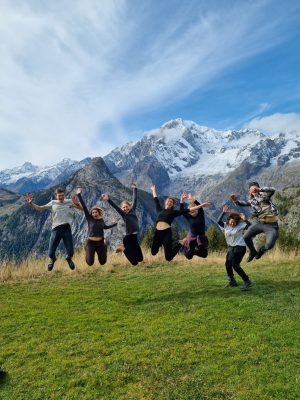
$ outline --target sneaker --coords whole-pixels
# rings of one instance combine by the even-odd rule
[[[68,263],[70,269],[73,270],[75,269],[75,265],[73,261],[71,260],[73,259],[68,258],[66,259]]]
[[[50,259],[49,264],[48,262],[48,267],[47,268],[49,272],[52,271],[52,270],[54,266],[55,261],[54,261]]]
[[[246,260],[246,262],[251,262],[255,257],[256,259],[256,255],[259,253],[256,252],[254,253],[250,253]]]
[[[262,246],[257,253],[255,257],[256,259],[260,259],[262,256],[266,251],[267,250],[263,247],[265,246]]]
[[[227,283],[226,287],[237,287],[238,285],[238,284],[235,279],[229,278]]]
[[[245,291],[249,289],[252,285],[252,283],[249,279],[248,281],[244,281],[244,283],[241,287],[240,289],[241,291]]]

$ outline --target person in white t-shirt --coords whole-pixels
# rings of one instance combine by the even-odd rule
[[[65,194],[63,189],[57,188],[55,192],[56,199],[46,204],[41,206],[34,203],[31,195],[28,193],[25,198],[28,204],[35,210],[40,211],[51,209],[52,215],[52,228],[49,246],[49,258],[48,271],[52,271],[56,258],[56,249],[62,239],[67,253],[66,259],[71,270],[75,270],[75,265],[72,259],[74,254],[73,237],[72,239],[71,225],[74,215],[74,208],[82,209],[78,204],[74,203],[72,199],[66,199]]]
[[[241,285],[241,290],[248,290],[252,283],[249,278],[249,277],[241,267],[240,264],[246,252],[246,244],[243,237],[244,230],[251,224],[246,218],[245,214],[241,213],[241,214],[234,212],[230,212],[225,223],[222,220],[224,216],[229,210],[227,205],[224,205],[222,213],[217,221],[225,235],[226,242],[228,246],[228,252],[227,252],[225,265],[228,277],[228,282],[226,287],[232,287],[238,285],[235,279],[234,275],[234,271],[242,278],[244,282],[242,286]]]

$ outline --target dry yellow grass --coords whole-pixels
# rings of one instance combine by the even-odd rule
[[[73,271],[70,270],[67,263],[64,258],[58,257],[53,272],[48,272],[47,267],[48,261],[47,257],[36,259],[29,259],[19,264],[7,263],[3,263],[0,267],[0,282],[5,282],[23,280],[30,280],[57,273],[61,273],[72,276],[76,276],[95,272],[95,270],[100,268],[103,273],[111,273],[138,267],[132,267],[123,254],[109,253],[107,264],[101,267],[95,257],[95,264],[91,267],[86,264],[85,259],[85,254],[83,250],[78,250],[73,259],[77,268]],[[205,259],[195,257],[191,260],[187,260],[183,255],[179,254],[175,258],[171,263],[179,264],[185,267],[196,265],[209,266],[223,266],[226,252],[213,252]],[[285,252],[276,248],[264,255],[263,260],[269,262],[271,266],[272,263],[295,261],[300,260],[300,253],[296,251]],[[143,249],[144,258],[144,262],[140,265],[149,267],[157,265],[168,264],[165,260],[162,252],[153,257],[148,249]]]

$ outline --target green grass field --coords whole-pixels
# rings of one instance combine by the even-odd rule
[[[237,288],[225,289],[226,277],[222,265],[212,265],[209,259],[204,263],[183,263],[179,260],[167,265],[147,263],[140,267],[121,267],[105,271],[96,266],[82,274],[60,271],[42,275],[31,279],[17,279],[0,284],[1,347],[0,364],[2,371],[0,393],[0,400],[61,400],[74,399],[136,400],[267,399],[294,400],[300,398],[299,362],[300,358],[299,287],[299,259],[294,261],[270,260],[266,258],[244,266],[255,284],[249,292],[242,292]]]

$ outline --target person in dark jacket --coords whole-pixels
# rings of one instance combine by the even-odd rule
[[[133,196],[131,205],[128,201],[123,201],[119,207],[112,201],[107,193],[101,195],[101,199],[108,202],[121,216],[125,222],[126,230],[126,234],[123,239],[124,253],[129,262],[133,265],[138,265],[138,263],[143,261],[143,254],[140,246],[138,240],[139,225],[138,220],[136,213],[137,197],[137,189],[136,184],[132,183],[133,192]]]
[[[182,240],[183,248],[183,253],[187,259],[192,259],[194,255],[199,257],[206,258],[208,254],[208,240],[205,234],[205,217],[203,208],[208,206],[211,204],[209,202],[205,202],[201,204],[189,193],[184,192],[181,198],[183,200],[188,197],[189,205],[187,211],[188,211],[184,216],[188,223],[190,228],[188,233],[186,237]],[[185,211],[184,202],[180,202],[180,209]],[[199,209],[195,209],[191,211],[192,206],[199,206]]]
[[[95,253],[97,254],[100,265],[104,265],[107,260],[107,247],[105,243],[104,236],[104,230],[112,228],[118,224],[115,220],[111,225],[106,225],[103,219],[103,210],[98,207],[92,207],[89,212],[84,201],[81,195],[82,189],[78,187],[76,193],[83,210],[88,224],[88,238],[85,247],[86,259],[86,263],[91,267],[94,263]]]
[[[278,238],[278,212],[276,207],[272,202],[271,198],[275,192],[275,188],[265,187],[260,188],[258,182],[249,182],[249,196],[247,201],[240,201],[235,194],[231,194],[231,199],[236,205],[244,207],[247,206],[252,208],[252,216],[254,220],[250,227],[245,234],[244,237],[245,242],[248,247],[250,252],[246,262],[251,262],[254,258],[259,259],[267,251],[273,248]],[[266,243],[257,251],[253,243],[253,238],[262,233],[264,233],[266,237]]]
[[[252,284],[249,277],[241,267],[240,264],[246,252],[246,244],[243,237],[244,230],[250,226],[250,222],[246,218],[245,214],[233,212],[228,213],[229,210],[227,205],[224,205],[222,214],[221,214],[217,222],[221,228],[223,230],[228,247],[228,252],[227,252],[225,265],[228,277],[228,282],[226,287],[238,286],[234,276],[234,271],[242,278],[244,282],[240,290],[248,290]],[[228,214],[227,220],[224,224],[223,218],[227,212]]]

